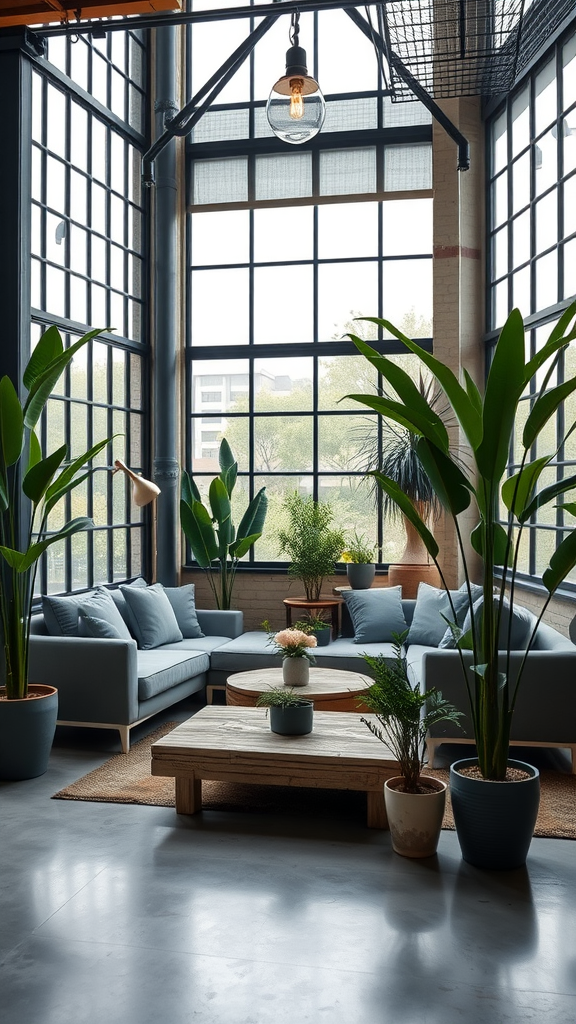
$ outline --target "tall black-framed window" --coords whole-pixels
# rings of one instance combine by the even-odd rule
[[[255,564],[270,564],[280,558],[275,533],[281,521],[283,496],[294,490],[332,503],[336,521],[350,533],[355,529],[376,545],[378,562],[392,562],[401,554],[403,535],[398,525],[382,521],[381,509],[366,476],[367,450],[378,449],[382,428],[375,417],[345,395],[372,390],[380,385],[376,374],[345,335],[352,330],[412,368],[413,361],[390,336],[382,336],[373,325],[354,323],[357,316],[384,316],[430,348],[432,344],[432,201],[430,116],[419,103],[393,104],[383,89],[373,48],[341,10],[301,18],[301,38],[327,99],[327,118],[321,134],[301,148],[276,141],[265,119],[265,97],[283,69],[288,20],[282,17],[256,48],[250,60],[197,125],[188,145],[189,241],[186,462],[204,494],[216,471],[219,439],[226,436],[239,463],[236,521],[250,496],[266,485],[270,503],[266,531],[249,556]],[[196,91],[246,35],[246,23],[223,22],[215,26],[195,25],[191,34],[192,91]],[[356,93],[348,93],[339,57],[344,38],[353,49]]]
[[[488,299],[487,322],[492,329],[487,338],[489,351],[511,308],[518,307],[525,319],[528,352],[534,353],[543,345],[560,313],[576,296],[576,20],[573,27],[564,33],[517,86],[503,105],[489,118],[487,129],[489,209],[488,232]],[[525,531],[519,566],[526,580],[538,580],[565,533],[569,517],[560,507],[540,511]],[[576,403],[571,397],[549,426],[533,458],[555,451],[566,426],[576,419]],[[541,478],[542,486],[574,473],[576,468],[576,444],[572,435]],[[550,388],[576,373],[576,349],[573,344],[566,349],[549,384]],[[535,394],[544,379],[541,375],[522,399],[522,410],[517,427],[520,434]],[[510,452],[510,473],[517,470],[520,451]],[[576,586],[575,572],[566,581],[569,588]]]
[[[132,503],[127,478],[109,472],[118,457],[137,471],[146,469],[148,453],[147,363],[145,283],[147,272],[143,196],[140,183],[140,161],[147,144],[144,120],[147,54],[143,33],[128,31],[93,40],[52,37],[46,59],[35,62],[32,87],[31,345],[35,344],[47,325],[56,324],[67,346],[93,326],[104,331],[74,358],[48,403],[41,427],[41,441],[48,451],[65,442],[74,457],[103,437],[117,435],[97,461],[94,477],[76,489],[52,515],[49,526],[58,529],[65,514],[93,516],[96,528],[51,546],[37,577],[38,593],[78,590],[147,572],[149,538],[148,517]]]

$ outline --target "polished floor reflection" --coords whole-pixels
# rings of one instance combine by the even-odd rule
[[[178,818],[170,809],[49,800],[54,792],[104,761],[116,748],[113,734],[61,730],[46,776],[29,782],[0,785],[2,824],[0,938],[1,1024],[157,1024],[391,1024],[571,1024],[576,1017],[576,842],[535,839],[525,871],[482,872],[463,864],[455,834],[443,832],[438,856],[418,863],[393,854],[388,834],[366,829],[360,815],[343,820],[206,812],[194,819]]]

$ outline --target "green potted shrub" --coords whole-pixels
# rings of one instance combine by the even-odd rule
[[[44,457],[35,429],[50,395],[62,374],[76,353],[101,331],[94,329],[65,350],[57,328],[52,326],[41,336],[23,373],[23,388],[27,396],[21,401],[13,383],[7,375],[0,380],[0,610],[3,639],[4,684],[0,689],[0,778],[13,780],[37,777],[46,771],[56,725],[58,701],[56,688],[28,682],[30,626],[37,562],[50,545],[94,525],[92,520],[83,516],[72,519],[55,532],[49,532],[48,519],[55,506],[95,470],[86,467],[111,439],[103,440],[70,462],[65,444]]]
[[[293,628],[301,630],[315,637],[317,646],[327,646],[330,642],[332,630],[331,624],[326,621],[324,612],[320,610],[317,612],[311,613],[304,619],[300,620],[295,623]]]
[[[562,503],[562,495],[576,486],[576,475],[544,486],[540,482],[558,447],[574,428],[568,416],[564,434],[548,448],[546,426],[576,387],[576,377],[555,386],[552,378],[557,361],[576,335],[576,303],[572,303],[558,320],[547,341],[528,359],[522,316],[516,308],[510,315],[496,343],[483,394],[465,371],[462,384],[452,370],[385,320],[375,320],[413,352],[437,379],[460,425],[470,451],[465,462],[456,461],[450,450],[445,423],[405,371],[352,334],[355,344],[399,396],[393,401],[385,396],[357,395],[353,398],[393,421],[405,425],[418,437],[416,452],[446,513],[453,521],[470,602],[470,628],[463,634],[453,626],[469,703],[478,757],[458,762],[451,768],[451,790],[456,825],[464,859],[483,867],[514,867],[525,862],[537,814],[539,795],[538,771],[532,766],[509,760],[510,728],[527,655],[551,597],[576,564],[576,531],[569,531],[552,556],[541,580],[548,596],[529,633],[519,673],[512,674],[510,657],[518,561],[524,526],[542,508],[557,502],[571,514],[576,514],[576,503]],[[414,503],[390,477],[375,471],[374,478],[415,527],[448,590],[439,562],[439,544]],[[473,551],[482,559],[482,602],[472,605],[468,556],[457,517],[473,504],[479,518],[470,538]],[[520,398],[532,386],[535,392],[522,431],[515,437]],[[519,469],[509,477],[507,466],[514,438]],[[523,782],[509,781],[519,771]],[[473,801],[473,818],[468,815]]]
[[[341,558],[346,564],[346,571],[349,584],[352,589],[369,589],[374,579],[376,566],[374,560],[375,545],[369,545],[363,535],[359,535],[355,530],[352,539],[342,553]]]
[[[270,727],[273,732],[283,735],[304,735],[310,733],[313,727],[313,702],[302,697],[291,689],[284,687],[280,688],[272,688],[260,694],[255,705],[270,708]]]
[[[385,657],[363,656],[375,681],[362,697],[362,702],[376,717],[378,724],[363,717],[362,721],[392,752],[400,767],[400,775],[386,781],[384,788],[384,797],[394,850],[401,855],[414,858],[431,856],[436,852],[443,818],[447,784],[432,777],[423,775],[426,733],[431,726],[443,720],[457,721],[462,714],[434,688],[422,694],[419,684],[411,684],[403,645],[408,634],[407,630],[402,634],[393,634],[394,659],[392,663]]]
[[[288,526],[278,532],[281,553],[286,553],[291,561],[288,571],[290,576],[301,580],[304,586],[306,601],[319,601],[324,578],[334,573],[335,563],[340,557],[344,544],[344,535],[342,531],[331,527],[334,517],[333,510],[328,502],[315,501],[312,497],[303,497],[296,492],[285,497],[283,505],[288,517]]]
[[[266,516],[268,503],[265,486],[261,488],[249,504],[237,529],[233,525],[231,504],[233,491],[237,478],[238,467],[226,438],[221,440],[219,452],[220,475],[211,481],[208,494],[209,509],[203,504],[199,490],[191,474],[184,471],[182,475],[180,513],[181,525],[194,557],[200,568],[204,569],[218,609],[230,609],[237,568],[240,560],[249,550],[262,534]]]

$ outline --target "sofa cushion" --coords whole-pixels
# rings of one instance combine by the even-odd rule
[[[406,630],[407,626],[402,607],[401,597],[402,591],[401,585],[394,587],[344,591],[343,596],[352,620],[354,631],[354,643],[361,644],[387,642],[393,641],[393,633],[401,634]]]
[[[451,629],[447,628],[446,619],[452,621],[455,613],[457,625],[462,626],[469,605],[468,592],[465,584],[459,590],[450,591],[450,598],[443,588],[437,588],[421,582],[418,588],[415,608],[406,643],[436,647],[441,644],[446,634],[452,637]],[[473,601],[481,596],[482,588],[471,584]],[[449,602],[451,598],[454,608],[454,613]]]
[[[179,642],[163,645],[157,650],[169,650],[184,651],[203,652],[208,654],[220,647],[230,642],[230,638],[225,636],[202,635],[202,637],[193,639],[184,639]]]
[[[207,654],[198,652],[182,652],[163,650],[141,650],[137,652],[138,690],[138,697],[140,701],[144,701],[177,685],[195,676],[208,671],[209,667],[209,658]]]
[[[180,630],[184,639],[191,639],[200,638],[204,636],[199,624],[195,604],[195,584],[189,584],[181,587],[163,588],[166,594],[174,612]]]
[[[87,598],[89,594],[83,593],[64,596],[51,596],[43,595],[42,600],[42,608],[47,629],[50,635],[57,636],[78,636],[78,623],[79,607]]]
[[[529,640],[536,621],[535,616],[527,609],[518,605],[514,605],[512,613],[512,623],[510,635],[510,650],[525,650]],[[499,650],[508,650],[508,636],[510,613],[509,599],[505,599],[502,613],[499,637]],[[473,604],[474,617],[479,617],[483,608],[483,596]],[[471,629],[471,618],[470,611],[468,611],[463,626],[464,633]],[[500,600],[496,594],[493,599],[495,604]]]
[[[93,593],[85,597],[79,607],[79,635],[83,635],[119,639],[132,639],[132,636],[120,612],[109,591],[103,587],[98,587]],[[105,630],[105,625],[109,625],[109,631]]]
[[[268,634],[261,631],[254,631],[245,633],[215,649],[210,657],[211,671],[225,675],[262,668],[278,668],[281,664],[281,658],[273,653]],[[360,649],[351,638],[340,638],[324,647],[315,648],[313,653],[318,667],[346,670],[369,675],[368,668],[363,659],[363,653],[376,657],[382,655],[392,662],[394,658],[392,644],[385,642],[363,645]]]
[[[144,588],[134,588],[130,586],[121,586],[120,588],[126,600],[130,614],[130,627],[133,634],[136,638],[140,649],[145,650],[156,648],[164,644],[176,642],[183,639],[175,614],[161,584],[157,584]]]
[[[115,587],[110,590],[110,594],[129,629],[131,628],[131,623],[130,612],[125,598],[120,587]],[[129,584],[122,585],[141,589],[147,587],[147,583],[143,578],[139,577]]]

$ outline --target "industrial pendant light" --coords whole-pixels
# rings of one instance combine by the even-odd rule
[[[275,135],[283,141],[293,144],[301,144],[314,137],[321,129],[324,121],[326,109],[324,98],[317,82],[309,76],[306,64],[306,52],[299,44],[299,14],[292,14],[289,38],[291,45],[286,54],[286,74],[276,82],[272,88],[266,109],[267,119]]]

